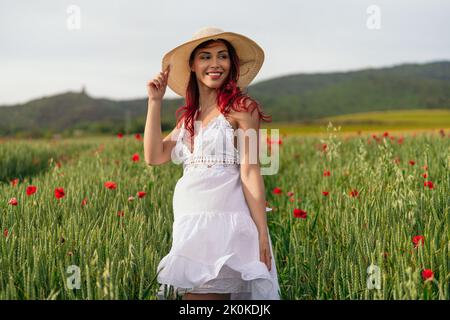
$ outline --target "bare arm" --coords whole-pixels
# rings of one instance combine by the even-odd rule
[[[161,125],[161,109],[162,101],[167,85],[170,70],[168,69],[163,72],[160,72],[155,78],[147,83],[148,99],[148,108],[144,136],[144,156],[146,164],[152,165],[160,162],[163,156],[163,143]]]
[[[264,182],[261,172],[259,161],[259,116],[257,112],[247,113],[243,112],[239,124],[239,128],[246,132],[254,132],[256,139],[249,139],[248,143],[245,134],[242,140],[240,150],[243,150],[241,157],[240,173],[243,191],[249,209],[253,220],[257,228],[259,237],[259,242],[260,258],[261,262],[265,263],[269,271],[271,270],[271,261],[272,259],[270,250],[266,211],[265,191]],[[254,145],[256,143],[256,149]]]
[[[154,163],[160,156],[163,152],[163,143],[161,125],[161,106],[162,102],[158,100],[153,100],[149,98],[148,102],[148,106],[146,122],[144,134],[144,154],[145,162],[150,165]]]

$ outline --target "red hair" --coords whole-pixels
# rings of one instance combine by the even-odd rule
[[[231,62],[231,66],[229,74],[221,87],[217,89],[217,103],[221,113],[225,116],[232,110],[239,112],[243,110],[247,112],[251,109],[250,114],[256,109],[259,115],[260,120],[267,122],[272,122],[271,116],[265,115],[261,110],[261,106],[257,101],[250,97],[237,86],[237,82],[239,78],[239,59],[233,46],[227,41],[223,39],[217,40],[209,40],[198,45],[191,54],[189,61],[190,66],[194,58],[196,50],[200,49],[215,41],[222,41],[227,47]],[[199,100],[199,91],[195,72],[191,71],[190,78],[187,88],[185,98],[185,105],[176,110],[177,127],[184,118],[184,125],[187,130],[192,138],[194,135],[194,117],[198,116]],[[184,112],[179,118],[178,114],[184,110]],[[247,105],[246,100],[251,102]]]

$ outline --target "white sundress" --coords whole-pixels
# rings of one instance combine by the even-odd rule
[[[264,263],[260,261],[258,232],[245,199],[240,178],[239,152],[234,145],[234,129],[224,115],[220,114],[209,122],[204,129],[201,125],[194,140],[194,149],[192,154],[185,141],[189,133],[182,125],[177,138],[177,142],[172,152],[172,162],[183,164],[183,175],[176,184],[173,197],[173,207],[174,217],[172,243],[170,251],[160,262],[157,268],[157,281],[161,284],[158,294],[159,299],[164,299],[163,292],[171,287],[176,294],[193,293],[231,293],[231,300],[280,300],[280,294],[275,259],[269,234],[269,241],[272,258],[271,272]]]

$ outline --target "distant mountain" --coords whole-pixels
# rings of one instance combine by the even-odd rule
[[[272,116],[273,122],[303,122],[325,117],[359,112],[408,109],[450,109],[450,60],[423,64],[405,64],[383,68],[374,68],[348,72],[301,74],[285,76],[256,83],[248,88],[248,93],[262,104],[264,112]],[[108,132],[114,130],[143,131],[147,109],[147,98],[121,101],[93,98],[83,92],[69,92],[30,101],[24,104],[0,107],[0,134],[5,135],[14,134],[19,131],[36,133],[45,130],[53,133],[76,129]],[[175,123],[175,110],[183,104],[183,99],[164,99],[162,113],[163,131],[172,128]]]

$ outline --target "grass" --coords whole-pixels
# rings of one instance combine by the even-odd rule
[[[268,217],[283,299],[449,299],[450,260],[449,253],[450,136],[448,130],[442,135],[436,130],[404,135],[402,139],[392,132],[374,137],[370,134],[340,135],[338,130],[328,127],[320,136],[284,134],[280,147],[280,170],[277,175],[264,176],[266,199],[273,209]],[[51,141],[3,141],[0,145],[2,180],[0,184],[0,299],[155,299],[159,286],[155,280],[157,263],[170,251],[172,230],[172,197],[175,184],[182,173],[182,168],[171,163],[158,167],[148,167],[143,160],[142,141],[131,135],[121,139],[114,137],[100,137]],[[367,268],[372,264],[379,267],[381,289],[367,289]],[[72,289],[69,282],[78,270],[80,275],[80,289]],[[421,274],[424,269],[432,269],[434,278],[425,282]],[[297,218],[292,214],[295,208],[307,211],[306,219]],[[424,235],[424,243],[415,247],[411,238]],[[57,199],[54,192],[57,187],[64,188],[65,196]],[[26,189],[30,184],[37,187],[36,193],[27,196]],[[116,189],[105,188],[106,181],[116,182]],[[433,188],[425,187],[424,181],[433,181]],[[11,198],[17,198],[17,206],[8,204]],[[282,194],[272,193],[273,188],[281,188]],[[131,159],[136,152],[140,157],[139,162]],[[14,187],[10,181],[15,178],[20,180]],[[350,196],[352,190],[357,190],[358,196]],[[147,193],[141,198],[137,197],[140,191]],[[33,159],[39,159],[39,164],[33,164]],[[330,171],[330,176],[324,176],[324,171]]]

